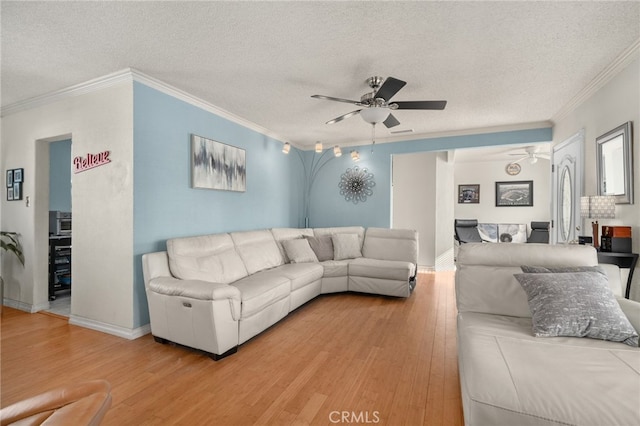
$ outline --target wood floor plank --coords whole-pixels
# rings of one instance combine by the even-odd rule
[[[241,346],[237,353],[216,363],[198,351],[171,344],[157,344],[150,335],[131,341],[72,325],[62,318],[41,314],[31,314],[4,307],[1,317],[0,377],[0,407],[55,387],[88,379],[102,378],[111,382],[113,403],[102,425],[206,425],[210,424],[231,425],[333,425],[335,420],[390,425],[463,425],[456,348],[456,315],[453,272],[420,273],[415,293],[405,299],[349,293],[321,296],[298,309],[282,321]]]

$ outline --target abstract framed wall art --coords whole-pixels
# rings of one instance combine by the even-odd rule
[[[239,148],[192,134],[191,139],[191,160],[192,166],[191,175],[193,188],[200,188],[242,192],[246,192],[246,154],[244,149]]]

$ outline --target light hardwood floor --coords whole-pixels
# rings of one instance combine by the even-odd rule
[[[420,273],[416,289],[410,298],[402,299],[346,293],[319,297],[294,312],[282,321],[240,347],[237,353],[218,362],[187,348],[157,344],[150,335],[131,341],[68,324],[66,319],[41,313],[30,314],[8,308],[3,308],[1,328],[1,407],[56,386],[88,379],[103,378],[111,382],[113,403],[102,425],[268,425],[341,424],[420,425],[463,424],[456,351],[456,316],[453,273]]]

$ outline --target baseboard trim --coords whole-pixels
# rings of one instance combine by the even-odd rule
[[[46,310],[50,309],[49,301],[39,305],[34,305],[10,299],[3,299],[3,306],[6,306],[15,309],[30,313],[35,313],[42,310]]]
[[[147,334],[151,333],[151,328],[149,324],[137,328],[131,329],[97,321],[75,315],[71,315],[69,318],[69,324],[75,325],[113,335],[130,340],[134,340]]]

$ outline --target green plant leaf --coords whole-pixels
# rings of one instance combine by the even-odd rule
[[[24,266],[25,261],[24,256],[21,245],[18,239],[18,234],[14,232],[0,231],[0,246],[3,250],[8,251],[14,253],[20,262]]]

